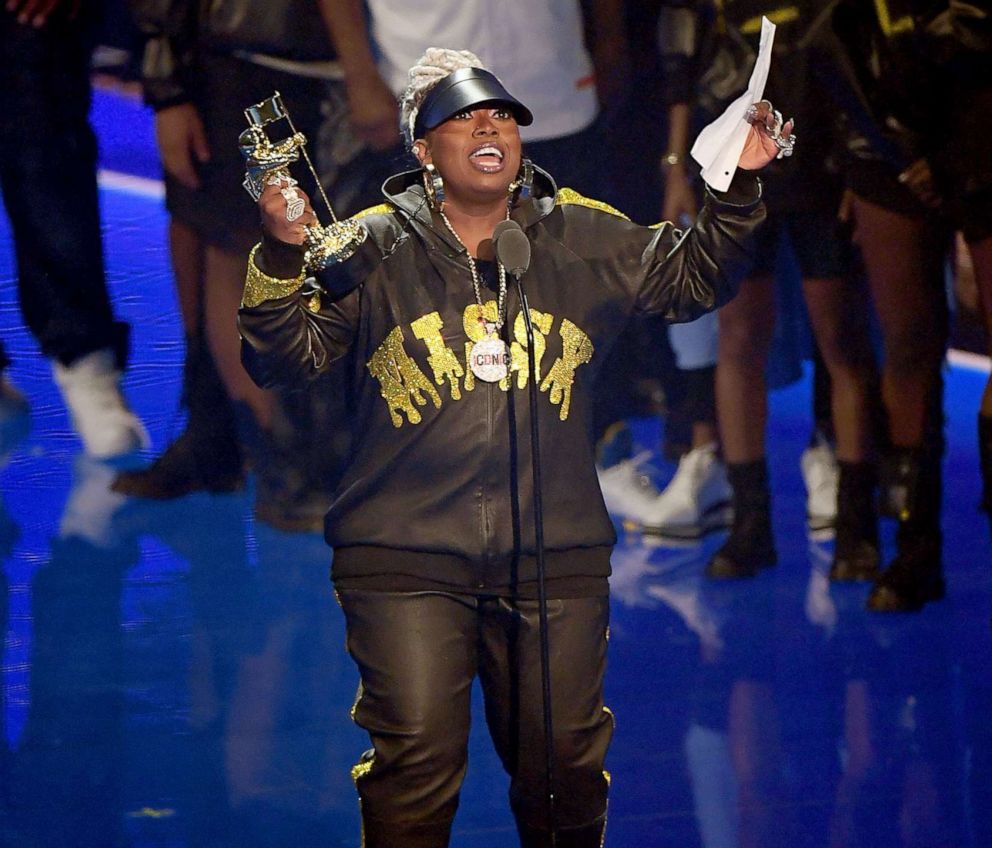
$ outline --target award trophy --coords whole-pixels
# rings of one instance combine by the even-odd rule
[[[315,273],[352,255],[368,234],[357,221],[339,221],[323,188],[306,148],[307,138],[296,129],[278,91],[269,98],[248,108],[244,112],[249,124],[239,137],[239,147],[246,160],[246,174],[243,185],[257,203],[266,185],[278,186],[287,203],[287,221],[297,220],[305,211],[305,203],[296,190],[298,183],[290,174],[289,165],[303,157],[333,222],[325,227],[318,222],[304,226],[306,234],[305,266],[308,272]],[[287,137],[274,141],[265,128],[283,120],[291,133]]]

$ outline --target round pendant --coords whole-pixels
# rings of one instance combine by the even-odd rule
[[[507,376],[509,368],[510,356],[507,346],[503,340],[493,334],[474,344],[470,354],[470,367],[473,374],[483,382],[498,382]]]

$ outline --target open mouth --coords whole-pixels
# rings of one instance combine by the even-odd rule
[[[496,146],[491,144],[486,144],[474,150],[470,155],[469,159],[476,168],[486,173],[495,173],[502,170],[504,162],[504,152]]]

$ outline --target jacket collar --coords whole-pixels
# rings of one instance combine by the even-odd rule
[[[424,171],[420,168],[398,173],[388,178],[382,186],[382,192],[386,200],[410,221],[428,229],[456,253],[461,252],[462,248],[445,226],[438,226],[426,201],[422,176]],[[534,166],[534,184],[530,198],[517,202],[511,212],[511,218],[526,229],[546,217],[554,209],[557,187],[552,177],[539,167]]]

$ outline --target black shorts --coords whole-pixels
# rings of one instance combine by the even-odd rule
[[[935,211],[923,205],[911,191],[898,181],[896,170],[885,162],[873,160],[855,160],[848,169],[848,185],[855,194],[867,201],[890,211],[912,218],[929,218],[935,216]],[[938,173],[938,187],[944,200],[940,217],[963,234],[967,242],[975,243],[992,235],[992,186],[980,186],[968,187],[967,182],[947,172]]]
[[[783,241],[787,239],[792,249],[802,279],[828,279],[845,277],[850,267],[850,242],[839,223],[835,209],[797,209],[777,211],[770,207],[766,221],[758,230],[755,241],[755,263],[751,271],[751,275],[774,275],[778,268],[777,257]]]
[[[988,150],[986,125],[992,106],[992,87],[981,88],[962,83],[949,92],[948,99],[940,119],[944,128],[942,146],[929,155],[937,191],[943,199],[942,215],[953,228],[962,232],[967,242],[974,243],[992,235],[992,156]],[[900,183],[896,166],[882,160],[851,159],[847,166],[847,182],[852,191],[865,200],[902,215],[919,218],[932,217],[935,212],[921,203],[912,192]]]

